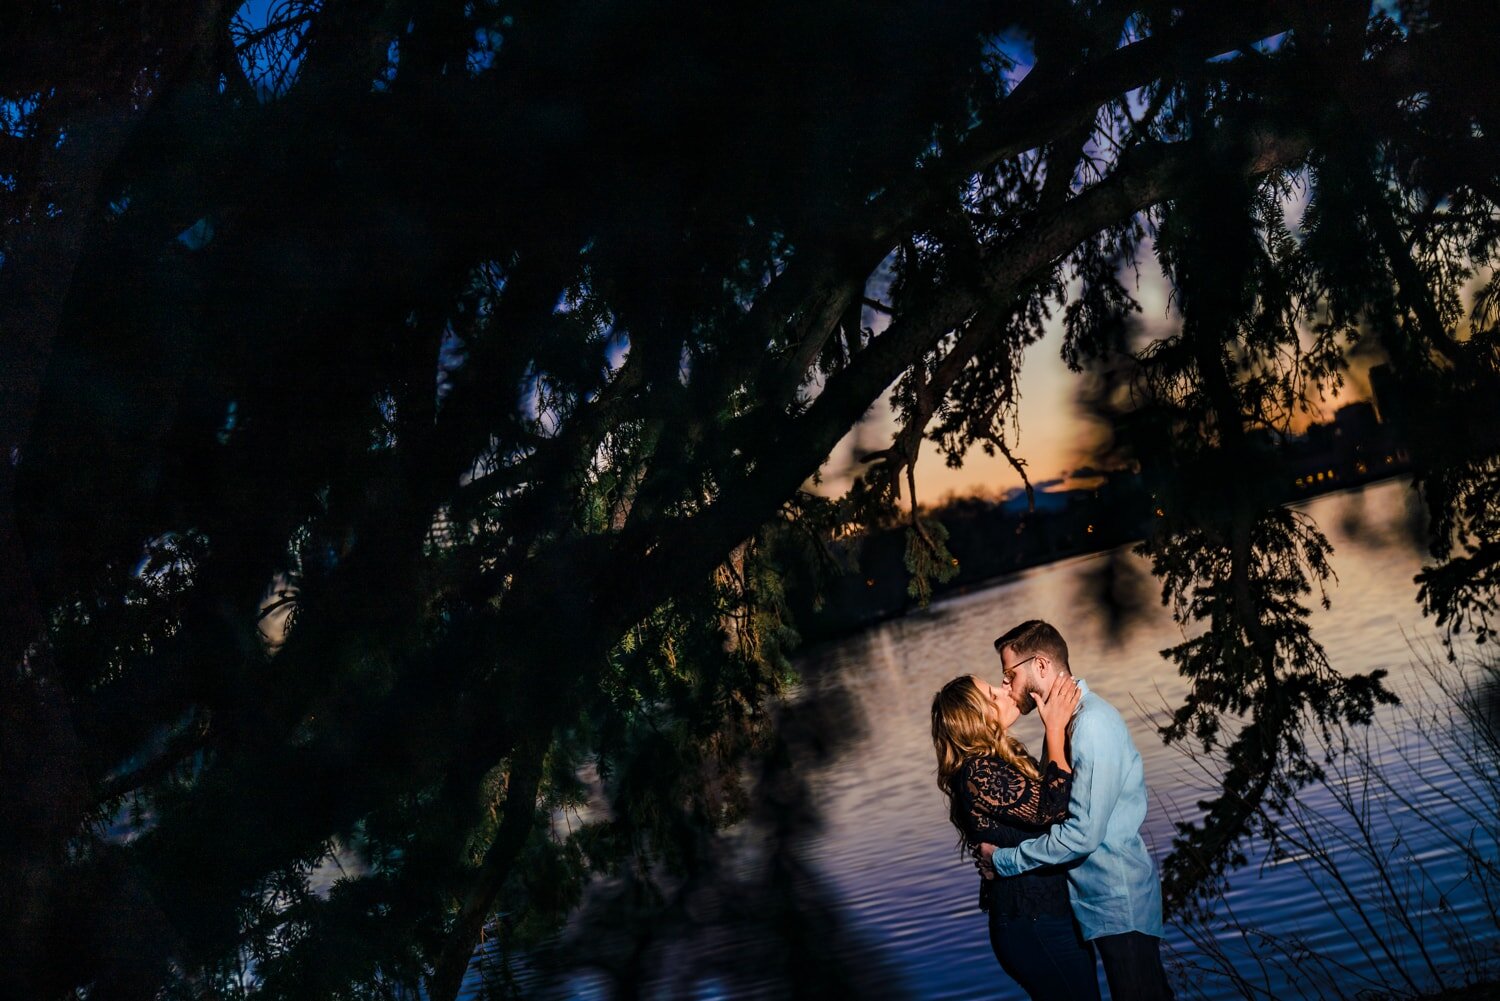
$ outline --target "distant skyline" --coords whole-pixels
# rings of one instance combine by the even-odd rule
[[[1020,372],[1019,443],[1012,446],[1016,456],[1024,460],[1033,486],[1042,490],[1072,487],[1071,474],[1089,463],[1094,446],[1103,443],[1108,431],[1081,411],[1076,398],[1084,377],[1069,370],[1061,357],[1063,323],[1060,309],[1054,309],[1042,339],[1027,349]],[[924,439],[915,471],[919,503],[933,506],[946,497],[1002,493],[1022,488],[1022,479],[1002,456],[988,457],[978,445],[971,450],[961,468],[949,468],[934,442]],[[854,455],[887,447],[898,428],[888,392],[836,446],[822,470],[822,483],[811,487],[818,493],[833,496],[843,493],[860,470]],[[1127,272],[1122,279],[1143,308],[1135,320],[1140,334],[1153,338],[1169,336],[1181,321],[1170,304],[1169,289],[1148,240],[1139,250],[1140,276]],[[1338,406],[1369,398],[1367,371],[1378,359],[1358,357],[1352,359],[1343,389],[1316,404],[1316,412],[1297,422],[1299,426],[1329,419]],[[875,331],[878,335],[889,319],[876,315]],[[1300,205],[1294,205],[1289,222],[1300,220]]]

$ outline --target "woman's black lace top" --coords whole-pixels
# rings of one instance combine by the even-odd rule
[[[985,843],[1014,848],[1066,818],[1072,776],[1048,762],[1039,781],[1031,779],[998,757],[986,756],[966,760],[955,777],[954,794],[958,799],[965,828],[965,839],[972,850]],[[1043,914],[1071,915],[1064,868],[1046,867],[1017,876],[981,881],[980,908],[1007,917]]]

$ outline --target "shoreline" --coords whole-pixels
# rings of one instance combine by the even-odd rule
[[[827,645],[840,643],[867,630],[908,616],[924,614],[941,608],[963,598],[971,597],[1024,578],[1029,574],[1077,563],[1100,559],[1116,551],[1139,544],[1147,536],[1138,534],[1095,548],[1063,554],[1056,557],[955,585],[934,584],[932,600],[925,606],[916,604],[914,599],[901,607],[875,612],[846,628],[832,630],[818,635],[798,648],[795,656],[800,657],[820,652]],[[1354,494],[1370,487],[1410,478],[1410,469],[1402,469],[1385,475],[1297,497],[1284,503],[1283,507],[1301,509],[1319,499],[1344,494]]]

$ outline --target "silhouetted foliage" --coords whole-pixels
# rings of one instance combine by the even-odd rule
[[[1146,542],[1170,607],[1195,636],[1169,654],[1193,686],[1167,737],[1230,742],[1225,791],[1183,835],[1166,871],[1179,903],[1224,867],[1254,823],[1316,773],[1301,727],[1363,721],[1386,695],[1378,678],[1339,675],[1306,625],[1305,595],[1331,577],[1327,540],[1258,483],[1267,436],[1341,379],[1349,339],[1374,329],[1396,377],[1432,522],[1420,600],[1442,623],[1487,636],[1497,597],[1497,299],[1496,16],[1482,3],[1213,5],[992,3],[947,10],[889,2],[761,5],[286,0],[250,5],[23,1],[0,8],[0,728],[0,956],[0,993],[37,997],[453,997],[487,925],[523,949],[554,933],[600,873],[617,878],[631,912],[652,912],[718,848],[714,832],[751,814],[757,776],[782,746],[768,707],[792,677],[785,587],[833,571],[832,538],[905,519],[913,596],[953,571],[952,557],[909,493],[924,434],[958,464],[974,445],[1017,464],[1017,370],[1048,316],[1061,309],[1070,364],[1121,363],[1119,444],[1166,500],[1158,531]],[[889,390],[902,425],[846,498],[822,500],[802,490],[843,435]],[[1127,276],[1147,238],[1174,286],[1182,330],[1141,345]],[[798,874],[775,866],[757,922],[802,899]],[[1462,289],[1488,281],[1466,312]]]

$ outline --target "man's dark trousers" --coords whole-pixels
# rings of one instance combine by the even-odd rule
[[[1092,943],[1097,949],[1105,971],[1113,1001],[1172,1001],[1174,995],[1168,983],[1160,955],[1160,939],[1135,931],[1095,938]]]

